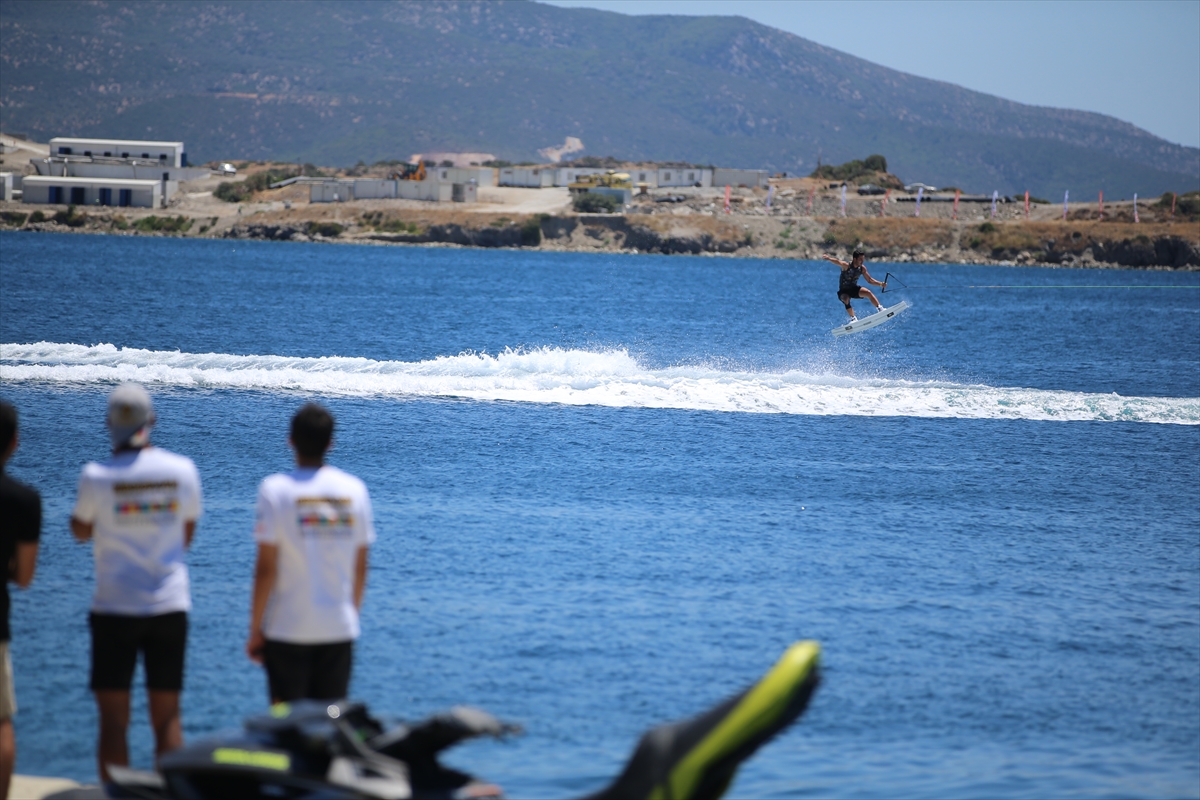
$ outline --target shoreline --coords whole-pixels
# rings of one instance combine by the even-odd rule
[[[959,219],[696,212],[686,207],[665,210],[644,202],[626,214],[517,213],[491,208],[386,207],[379,201],[295,205],[277,202],[234,205],[222,216],[207,209],[142,209],[102,207],[33,206],[10,202],[0,203],[0,230],[135,236],[173,236],[181,238],[285,241],[394,246],[498,248],[534,251],[649,254],[801,260],[817,260],[824,252],[839,253],[864,242],[869,261],[885,262],[1200,271],[1200,221],[1157,219],[1149,207],[1140,222],[1098,218],[1085,206],[1063,219]],[[30,217],[38,210],[48,219],[34,222]]]

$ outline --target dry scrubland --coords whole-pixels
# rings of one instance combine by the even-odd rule
[[[0,203],[0,223],[10,229],[99,233],[436,246],[513,247],[556,251],[670,253],[809,259],[864,243],[871,258],[901,261],[1122,266],[1152,268],[1200,269],[1200,198],[1184,196],[1172,217],[1169,200],[1139,201],[1140,223],[1134,223],[1131,202],[1106,202],[1102,219],[1096,203],[1075,203],[1064,221],[1061,205],[1035,204],[1026,220],[1022,203],[1002,203],[994,220],[988,203],[960,203],[958,219],[952,221],[953,203],[925,200],[918,219],[911,198],[899,191],[885,207],[879,197],[847,196],[846,218],[841,216],[840,192],[821,180],[797,179],[778,180],[771,209],[766,207],[766,190],[734,189],[730,214],[724,213],[723,189],[660,189],[636,199],[625,214],[580,214],[573,211],[567,190],[480,187],[480,202],[472,204],[435,204],[401,200],[362,200],[333,204],[309,204],[307,187],[297,184],[277,190],[267,189],[267,172],[285,172],[291,165],[249,164],[235,180],[215,178],[183,184],[168,209],[67,208]],[[235,183],[242,202],[228,203],[214,196],[223,183]]]

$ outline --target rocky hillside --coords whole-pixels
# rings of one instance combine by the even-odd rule
[[[742,18],[626,15],[521,2],[355,2],[348,0],[273,2],[131,1],[37,3],[0,3],[0,127],[36,137],[63,135],[184,139],[192,159],[271,158],[342,164],[398,158],[430,150],[491,152],[506,160],[538,160],[537,150],[578,136],[588,154],[761,168],[807,174],[817,165],[882,153],[899,177],[980,192],[1093,195],[1101,189],[1112,198],[1200,187],[1200,150],[1173,145],[1129,124],[1098,114],[1027,106],[888,69]]]

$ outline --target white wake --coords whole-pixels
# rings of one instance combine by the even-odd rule
[[[1109,420],[1200,425],[1200,398],[1138,397],[938,382],[855,378],[790,370],[782,372],[738,372],[693,365],[649,370],[623,349],[600,352],[552,348],[505,352],[495,355],[469,353],[416,362],[386,361],[345,357],[301,358],[190,353],[42,342],[35,344],[0,344],[0,381],[7,383],[111,384],[130,380],[152,386],[223,388],[360,396],[461,398],[546,403],[761,413],[1072,421]]]

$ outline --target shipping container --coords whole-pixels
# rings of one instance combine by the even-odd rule
[[[397,180],[373,179],[355,179],[353,187],[353,193],[354,199],[370,199],[397,198]]]
[[[714,185],[713,170],[705,168],[692,167],[680,168],[661,168],[657,170],[656,186],[661,187],[709,187]]]
[[[555,168],[527,167],[514,167],[510,168],[501,168],[498,185],[531,188],[547,188],[555,185]]]
[[[345,202],[355,199],[355,182],[347,180],[331,180],[309,183],[310,203],[337,202]]]
[[[439,181],[454,184],[468,184],[473,180],[479,186],[497,186],[496,170],[489,167],[438,167],[429,169],[430,174],[435,175]]]

